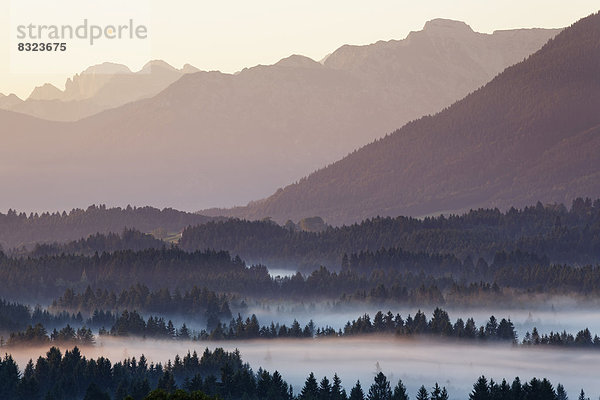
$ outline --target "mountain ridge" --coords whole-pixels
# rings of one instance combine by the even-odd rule
[[[119,107],[125,104],[152,97],[156,95],[185,74],[197,72],[196,68],[188,64],[181,69],[177,69],[162,60],[151,60],[142,67],[139,71],[133,72],[125,65],[108,62],[90,66],[80,73],[68,78],[65,83],[65,89],[61,90],[53,85],[48,83],[35,88],[26,100],[7,102],[0,102],[0,107],[7,110],[34,116],[46,120],[70,122],[79,120],[106,110]]]
[[[539,48],[555,31],[518,33],[515,37],[490,41],[493,36],[473,34],[477,38],[470,42],[441,37],[408,43],[388,49],[376,44],[369,48],[366,60],[352,55],[344,56],[345,68],[330,68],[303,56],[293,56],[273,65],[259,65],[234,74],[201,71],[181,76],[155,96],[132,102],[68,123],[20,122],[16,115],[7,116],[6,148],[0,149],[0,178],[7,190],[0,202],[0,208],[41,209],[68,209],[85,204],[140,204],[191,210],[216,206],[230,206],[266,196],[276,188],[298,179],[415,118],[435,112],[488,81],[512,60],[519,60]],[[132,91],[121,84],[117,92],[127,94]],[[483,54],[477,57],[452,56],[472,53]]]
[[[446,210],[461,210],[483,206],[517,207],[537,200],[564,202],[582,195],[598,196],[600,192],[597,151],[600,147],[600,83],[597,77],[600,72],[600,13],[581,20],[561,33],[524,61],[508,68],[483,87],[435,115],[423,117],[321,169],[265,199],[231,210],[207,210],[209,214],[254,218],[272,217],[279,222],[317,214],[332,224],[349,223],[378,215],[426,215]]]

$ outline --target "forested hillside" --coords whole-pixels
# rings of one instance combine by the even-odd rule
[[[46,299],[56,297],[69,288],[83,290],[89,285],[115,290],[125,289],[136,283],[147,285],[152,288],[190,288],[201,283],[214,290],[240,291],[246,283],[269,278],[265,268],[247,268],[242,259],[230,257],[227,252],[207,251],[187,253],[175,248],[162,248],[137,251],[126,250],[89,256],[66,254],[36,257],[7,257],[0,252],[0,279],[3,283],[3,295],[10,298],[29,299]]]
[[[322,232],[307,232],[295,230],[293,223],[280,226],[270,221],[227,220],[186,228],[180,241],[180,246],[187,251],[209,248],[226,250],[241,257],[251,263],[263,263],[270,267],[297,269],[311,271],[323,264],[335,270],[346,263],[342,261],[344,254],[358,253],[364,265],[369,253],[374,253],[384,248],[389,250],[379,255],[379,260],[370,260],[370,267],[374,268],[396,263],[398,267],[409,262],[422,268],[426,265],[457,264],[468,258],[475,264],[480,257],[491,263],[498,253],[520,252],[536,256],[539,261],[575,264],[595,264],[600,262],[600,200],[578,199],[574,200],[569,210],[563,205],[538,205],[519,210],[512,208],[505,212],[495,209],[477,209],[461,215],[430,217],[422,219],[401,216],[396,218],[380,217],[366,220],[358,224],[340,227],[331,227]]]
[[[125,250],[131,250],[136,251],[154,248],[159,249],[163,247],[170,247],[170,245],[164,241],[157,238],[150,234],[146,234],[134,229],[125,229],[120,234],[116,233],[97,233],[81,239],[64,243],[37,243],[30,249],[13,249],[10,254],[18,256],[20,255],[36,257],[65,254],[92,255],[98,253],[111,252]]]
[[[0,244],[5,250],[26,245],[30,247],[39,242],[46,243],[73,241],[98,233],[120,233],[126,228],[132,228],[148,234],[153,231],[166,232],[179,232],[188,225],[200,224],[214,219],[200,215],[167,208],[161,210],[151,207],[144,207],[108,208],[103,205],[98,206],[93,205],[85,209],[74,209],[69,212],[61,212],[28,214],[10,209],[6,214],[0,213]]]

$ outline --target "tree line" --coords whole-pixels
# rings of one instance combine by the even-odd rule
[[[214,328],[192,330],[184,323],[177,329],[171,320],[166,321],[163,317],[151,316],[146,319],[136,311],[123,311],[109,328],[102,326],[97,334],[120,337],[129,336],[168,340],[183,340],[206,341],[294,338],[349,337],[354,336],[384,334],[402,337],[426,337],[457,340],[470,340],[480,342],[498,341],[518,345],[518,337],[514,325],[510,319],[503,318],[499,320],[493,315],[483,325],[477,326],[473,318],[464,319],[458,317],[453,324],[446,310],[435,308],[430,319],[420,309],[412,317],[409,313],[404,319],[399,313],[377,311],[372,320],[369,314],[364,314],[346,324],[337,330],[329,326],[317,327],[311,319],[304,327],[296,319],[288,326],[274,322],[261,326],[255,314],[244,319],[240,314],[227,325],[220,322]],[[75,329],[69,325],[59,331],[55,329],[50,335],[43,325],[37,324],[19,332],[12,332],[6,341],[0,338],[0,346],[34,345],[54,342],[87,345],[95,343],[95,338],[90,329],[84,326]],[[534,327],[531,333],[527,331],[519,345],[523,346],[552,346],[590,348],[600,349],[600,337],[593,335],[587,327],[574,334],[565,331],[542,334]]]
[[[120,233],[96,233],[87,237],[76,240],[63,243],[54,242],[50,243],[44,242],[34,244],[31,249],[23,248],[11,249],[10,254],[14,256],[31,257],[37,258],[47,256],[65,254],[93,255],[96,253],[112,252],[126,250],[132,250],[137,251],[154,248],[159,249],[163,247],[169,247],[170,245],[150,234],[140,232],[139,230],[126,228]]]
[[[404,319],[397,313],[378,311],[373,318],[366,314],[346,323],[343,328],[335,329],[329,326],[316,327],[312,320],[303,326],[295,319],[290,326],[273,322],[269,325],[261,325],[254,314],[244,320],[240,315],[227,325],[221,323],[213,330],[208,332],[203,330],[193,336],[192,340],[234,340],[257,339],[294,338],[344,337],[378,334],[385,334],[403,337],[427,337],[460,340],[472,340],[480,342],[494,341],[519,344],[518,337],[514,325],[510,319],[503,318],[499,320],[493,315],[482,325],[478,326],[472,317],[465,320],[458,318],[452,323],[447,312],[439,308],[435,308],[430,319],[420,309],[413,316],[409,315]],[[600,337],[591,334],[588,328],[583,329],[574,334],[563,332],[551,332],[547,334],[540,334],[535,326],[531,333],[527,331],[520,343],[523,346],[553,346],[595,348],[600,349]]]
[[[338,337],[377,334],[391,334],[399,336],[428,335],[435,337],[465,339],[494,340],[514,342],[518,339],[513,323],[508,319],[503,318],[499,321],[492,315],[485,325],[478,327],[473,318],[468,318],[466,322],[460,317],[453,324],[447,312],[440,308],[436,308],[430,319],[420,310],[411,317],[410,313],[404,320],[399,313],[394,315],[390,310],[386,313],[378,311],[372,319],[368,314],[363,314],[356,319],[348,322],[341,328],[337,330],[329,326],[317,327],[311,319],[303,328],[296,319],[288,328],[286,325],[272,322],[268,325],[261,326],[254,314],[244,320],[239,314],[236,319],[232,319],[228,326],[220,323],[212,332],[202,332],[194,339],[201,340],[231,340],[265,338],[306,338],[334,336]]]
[[[85,326],[75,329],[68,324],[63,328],[59,330],[55,328],[50,334],[40,322],[34,326],[28,326],[23,332],[12,332],[4,344],[4,338],[0,336],[0,348],[5,345],[9,347],[20,346],[45,345],[51,343],[59,345],[91,345],[95,343],[95,339],[91,329],[85,327]]]
[[[70,288],[75,290],[84,291],[87,286],[101,287],[110,290],[120,290],[130,287],[133,281],[154,288],[174,288],[189,289],[199,282],[203,282],[208,289],[221,291],[242,292],[246,282],[255,287],[269,280],[268,272],[260,268],[247,267],[239,257],[231,257],[228,252],[208,250],[204,251],[186,252],[176,248],[164,248],[158,249],[147,249],[138,251],[126,250],[97,254],[90,256],[65,254],[37,257],[9,257],[0,252],[0,279],[3,283],[3,296],[16,299],[23,298],[27,293],[27,300],[41,301],[56,298]]]
[[[411,397],[401,379],[393,386],[383,372],[378,372],[369,387],[364,389],[358,380],[347,394],[338,375],[334,374],[331,381],[325,376],[319,382],[312,371],[297,395],[277,370],[272,373],[260,368],[255,374],[248,364],[243,363],[239,352],[227,352],[220,348],[211,351],[206,349],[200,357],[195,351],[182,357],[176,356],[173,362],[169,361],[164,365],[160,363],[149,363],[143,354],[137,361],[135,357],[113,364],[106,358],[88,359],[82,355],[77,347],[62,354],[58,348],[52,346],[45,356],[28,362],[22,374],[12,357],[8,354],[0,360],[0,398],[5,400],[74,399],[105,400],[181,399],[266,400],[407,400]],[[567,393],[560,383],[555,389],[549,380],[533,378],[530,382],[521,383],[517,376],[510,385],[505,379],[500,384],[481,376],[474,384],[468,400],[567,400]],[[415,400],[447,400],[449,396],[446,388],[436,384],[428,390],[423,384],[415,394]],[[587,400],[582,389],[579,399]]]
[[[108,358],[88,359],[82,355],[78,347],[62,352],[56,347],[51,347],[44,357],[39,357],[35,363],[31,359],[21,372],[12,357],[7,354],[0,361],[0,397],[4,400],[34,400],[41,399],[72,400],[84,398],[91,386],[95,396],[110,396],[107,398],[121,400],[129,396],[136,400],[140,400],[148,396],[151,390],[157,388],[173,391],[177,386],[183,387],[190,384],[194,378],[207,383],[206,389],[210,383],[216,389],[222,385],[218,380],[224,376],[223,371],[235,378],[243,377],[254,382],[255,376],[249,366],[242,362],[239,352],[227,352],[219,348],[212,351],[208,349],[200,356],[195,352],[182,357],[176,356],[173,362],[169,361],[164,365],[160,363],[149,363],[143,354],[138,360],[134,357],[112,364]]]
[[[23,304],[15,302],[10,302],[4,299],[0,299],[0,332],[5,331],[11,331],[23,329],[29,325],[41,324],[47,327],[52,327],[63,326],[68,323],[73,324],[81,324],[84,319],[81,313],[69,313],[63,310],[52,312],[38,305],[33,308]]]
[[[121,310],[135,310],[148,314],[173,315],[179,315],[206,323],[212,329],[220,320],[230,320],[232,316],[229,303],[230,296],[219,294],[204,287],[200,288],[196,286],[184,291],[176,290],[171,292],[167,287],[152,291],[145,285],[137,284],[118,292],[98,289],[94,291],[89,285],[84,292],[76,293],[71,289],[67,289],[62,296],[52,302],[50,310],[92,313],[101,310],[115,312]]]
[[[72,209],[71,211],[36,213],[28,214],[11,209],[5,214],[0,212],[0,246],[7,250],[15,248],[19,249],[24,246],[31,250],[36,243],[60,243],[77,240],[98,233],[104,234],[121,232],[127,228],[147,233],[160,231],[169,232],[180,232],[189,225],[196,225],[219,219],[176,210],[169,208],[159,209],[151,207],[115,207],[111,208],[104,205],[92,205],[85,209]]]

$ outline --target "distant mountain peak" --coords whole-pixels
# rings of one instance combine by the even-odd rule
[[[18,99],[20,98],[13,93],[11,93],[7,95],[6,95],[2,93],[0,93],[0,98],[11,98]]]
[[[318,68],[322,66],[321,64],[306,56],[296,54],[282,59],[274,65],[278,66],[302,68]]]
[[[13,106],[19,104],[23,102],[23,100],[21,99],[13,93],[6,95],[0,93],[0,107],[5,108]]]
[[[126,65],[109,62],[105,62],[100,64],[94,65],[89,67],[81,73],[81,75],[88,74],[128,74],[132,72]]]
[[[186,74],[198,72],[200,71],[199,69],[190,64],[187,63],[182,67],[181,72],[182,72]]]
[[[424,26],[423,31],[429,33],[443,34],[462,33],[475,33],[470,26],[464,22],[448,19],[438,18],[426,22]]]
[[[60,89],[49,83],[47,83],[41,86],[37,86],[32,92],[28,98],[28,100],[53,100],[60,99],[63,93]]]
[[[166,62],[162,60],[152,60],[150,61],[144,65],[141,71],[146,72],[152,71],[152,70],[156,68],[165,69],[171,71],[176,71],[178,70]]]

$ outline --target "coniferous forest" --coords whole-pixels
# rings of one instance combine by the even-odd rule
[[[525,257],[529,256],[530,260],[513,260],[522,263],[595,265],[600,256],[600,200],[578,198],[567,208],[562,204],[544,205],[538,202],[535,206],[518,209],[512,208],[504,212],[497,209],[477,209],[461,215],[430,217],[421,219],[406,217],[378,217],[348,226],[324,228],[320,233],[300,230],[292,221],[280,226],[268,220],[262,221],[228,220],[208,223],[184,229],[180,246],[188,251],[209,248],[225,249],[246,259],[271,265],[298,266],[309,272],[322,265],[334,268],[347,267],[369,273],[375,268],[397,267],[403,264],[418,269],[431,265],[445,265],[454,273],[467,258],[474,264],[480,259],[490,263],[497,257],[509,255]],[[369,259],[360,252],[375,253],[386,248],[394,259]],[[352,259],[351,254],[361,258]]]
[[[401,379],[393,383],[380,371],[372,380],[364,379],[362,385],[359,379],[348,392],[335,372],[330,380],[325,376],[320,380],[311,372],[296,393],[278,371],[270,372],[260,368],[255,372],[242,359],[238,352],[231,353],[217,347],[213,352],[206,348],[200,357],[195,351],[182,357],[178,356],[164,364],[149,363],[144,355],[113,363],[107,358],[88,359],[75,347],[62,353],[57,347],[51,347],[44,357],[39,357],[35,363],[30,360],[20,375],[16,362],[7,354],[0,362],[0,395],[7,400],[46,398],[75,399],[131,399],[142,400],[175,399],[214,400],[218,399],[231,400],[242,399],[299,400],[321,399],[328,400],[394,400],[411,398]],[[523,382],[517,377],[510,383],[504,378],[500,383],[481,375],[473,385],[469,400],[501,400],[524,399],[564,400],[568,398],[564,386],[558,383],[555,388],[549,380],[533,378],[528,382]],[[449,400],[447,389],[436,382],[430,386],[423,385],[411,397],[420,400]],[[582,389],[579,397],[585,399],[585,393]]]
[[[480,209],[465,214],[418,219],[406,217],[370,219],[350,226],[334,227],[302,221],[281,226],[269,221],[221,220],[183,228],[179,240],[164,240],[155,233],[128,228],[116,233],[96,233],[76,240],[36,242],[26,247],[5,248],[0,255],[0,278],[3,283],[0,305],[0,346],[6,354],[0,375],[6,382],[4,398],[73,398],[197,398],[318,399],[323,398],[374,399],[411,398],[401,382],[394,387],[382,373],[370,387],[341,385],[339,376],[317,383],[313,375],[296,394],[278,371],[271,374],[260,368],[256,374],[238,358],[204,367],[195,353],[168,363],[148,364],[145,359],[116,360],[114,365],[106,359],[88,360],[79,351],[104,345],[107,340],[157,340],[161,342],[192,343],[194,347],[215,342],[290,340],[314,341],[368,337],[402,340],[434,340],[448,346],[503,346],[511,351],[598,351],[600,340],[594,326],[587,326],[585,320],[562,329],[531,325],[516,327],[509,314],[527,302],[533,309],[565,297],[591,309],[600,299],[600,200],[578,199],[569,206],[539,204],[519,210]],[[519,390],[519,399],[564,397],[564,386],[553,387],[547,379],[510,383],[479,378],[469,398],[512,399]],[[362,307],[380,308],[419,307],[415,313],[383,312],[356,314],[345,322],[319,324],[310,319],[311,312],[331,313]],[[19,370],[9,353],[53,346],[47,355]],[[442,399],[451,397],[445,388],[430,383],[412,394],[418,399]],[[475,320],[467,310],[497,309],[500,304],[507,311]],[[467,307],[452,321],[445,308]],[[259,318],[255,313],[264,308],[282,310]],[[282,320],[282,315],[294,316],[294,308],[303,310],[296,318]],[[290,269],[289,273],[277,276],[269,271]],[[420,309],[434,309],[430,318]],[[83,376],[73,378],[79,367]]]

